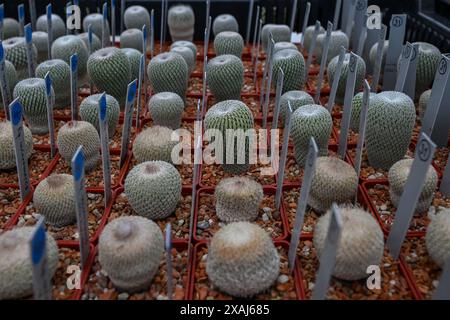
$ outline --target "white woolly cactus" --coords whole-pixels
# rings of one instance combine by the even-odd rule
[[[88,55],[88,51],[86,46],[82,40],[78,36],[72,35],[67,35],[59,38],[54,41],[51,48],[52,58],[55,59],[60,59],[64,61],[70,65],[70,58],[73,54],[77,54],[78,60],[78,79],[82,79],[86,75]]]
[[[33,291],[33,282],[32,263],[30,255],[30,240],[35,230],[35,227],[22,227],[7,231],[0,235],[0,263],[0,300],[18,299],[32,295]],[[51,278],[55,274],[58,264],[58,250],[56,242],[52,236],[46,233],[46,249],[49,277]]]
[[[186,63],[188,67],[188,71],[190,75],[191,74],[195,68],[196,60],[196,56],[195,58],[194,53],[191,48],[187,47],[180,46],[176,46],[170,49],[170,51],[178,54],[182,56]]]
[[[389,182],[389,191],[391,200],[394,206],[397,207],[404,190],[410,171],[414,159],[404,159],[397,162],[390,168],[388,176]],[[423,213],[427,211],[433,200],[438,181],[438,176],[436,170],[430,164],[426,177],[421,194],[420,194],[415,211],[417,213]]]
[[[339,55],[340,50],[342,46],[347,49],[349,46],[349,40],[346,34],[340,30],[332,31],[331,33],[326,63],[330,62],[330,60]],[[323,51],[323,47],[327,33],[323,33],[318,35],[316,44],[316,48],[315,52],[317,61],[321,62]]]
[[[129,61],[130,65],[130,76],[131,74],[130,81],[131,81],[135,79],[139,79],[139,72],[141,56],[141,52],[135,49],[131,48],[122,48],[121,50],[127,57]]]
[[[273,57],[273,71],[274,69],[273,76],[272,85],[275,86],[277,82],[279,72],[278,71],[280,67],[284,72],[284,79],[282,91],[283,93],[288,91],[295,90],[299,90],[303,87],[305,80],[305,62],[303,57],[301,53],[296,49],[287,49],[276,52]]]
[[[239,27],[238,23],[236,19],[233,15],[227,14],[221,14],[216,17],[213,22],[213,26],[212,27],[214,36],[216,36],[220,33],[226,31],[239,32]]]
[[[416,79],[415,96],[419,97],[422,92],[429,88],[432,84],[434,80],[436,71],[438,67],[439,61],[441,57],[441,54],[438,48],[431,44],[424,42],[417,42],[413,44],[419,44],[419,52],[416,73]]]
[[[279,114],[282,124],[284,125],[286,115],[288,108],[288,103],[291,102],[291,107],[293,112],[302,106],[314,104],[314,100],[311,95],[304,91],[294,90],[285,93],[281,96],[280,101],[280,109]]]
[[[268,40],[269,38],[269,34],[272,33],[273,39],[275,43],[280,42],[289,42],[291,39],[291,32],[289,26],[280,24],[267,24],[262,28],[261,35],[262,46],[265,52],[266,51],[267,51]]]
[[[235,222],[221,228],[213,237],[209,246],[206,267],[206,271],[210,280],[220,290],[235,297],[251,297],[269,288],[278,277],[280,264],[280,257],[269,235],[262,228],[255,224],[247,222]]]
[[[420,95],[418,106],[419,118],[419,119],[423,120],[428,103],[431,96],[431,94],[432,90],[430,89],[425,91]]]
[[[176,41],[171,44],[170,49],[181,46],[182,47],[187,47],[191,49],[195,58],[197,57],[197,49],[196,45],[192,42],[191,41],[187,41],[179,40],[181,41]]]
[[[314,36],[315,25],[310,25],[312,26],[308,26],[305,30],[304,41],[304,48],[309,52],[310,47],[312,42],[313,34]],[[323,34],[325,33],[325,29],[321,26],[320,26],[318,35]]]
[[[257,182],[247,177],[233,177],[222,179],[216,188],[215,193],[216,209],[216,213],[220,220],[227,222],[250,221],[257,219],[259,206],[264,196],[262,186]]]
[[[94,52],[100,49],[101,49],[102,45],[101,46],[101,41],[97,35],[93,33],[92,34],[92,52]],[[87,49],[89,49],[89,37],[88,32],[84,32],[77,35],[84,43]]]
[[[80,117],[82,120],[91,123],[95,127],[98,132],[100,132],[99,117],[99,101],[102,94],[95,94],[89,96],[82,100],[79,107]],[[112,96],[106,93],[106,115],[108,126],[108,135],[110,139],[114,136],[115,132],[119,119],[120,109],[118,101]]]
[[[137,165],[129,172],[125,180],[124,189],[129,202],[133,210],[139,215],[151,219],[163,219],[171,215],[174,211],[180,199],[182,187],[181,178],[180,174],[172,164],[162,161],[148,161]]]
[[[244,45],[244,41],[242,37],[239,33],[231,31],[224,31],[215,36],[214,42],[214,49],[217,56],[225,54],[231,54],[241,58]]]
[[[120,217],[107,224],[100,236],[98,248],[98,259],[103,270],[106,271],[114,286],[121,290],[132,292],[137,292],[147,289],[150,285],[154,276],[157,272],[164,253],[164,239],[160,228],[156,223],[146,218],[135,216],[128,216],[124,217]]]
[[[8,87],[8,90],[11,97],[13,93],[13,90],[18,81],[17,73],[15,68],[13,64],[9,61],[5,59],[5,76]],[[3,107],[3,99],[0,99],[0,107]]]
[[[363,92],[359,92],[353,97],[352,102],[350,125],[351,130],[352,130],[357,133],[359,132],[360,118],[363,100]],[[376,93],[374,92],[370,92],[369,95],[369,102],[374,96],[375,98]]]
[[[38,55],[37,58],[37,62],[39,63],[46,60],[48,57],[48,36],[46,32],[40,31],[36,31],[32,33],[32,43],[36,46]]]
[[[137,50],[142,53],[142,40],[143,34],[141,30],[139,29],[134,28],[130,29],[124,30],[120,36],[120,47],[123,48],[132,48]]]
[[[242,61],[237,57],[233,55],[222,55],[214,58],[209,61],[207,67],[207,82],[209,88],[213,94],[216,101],[218,102],[226,100],[240,100],[241,96],[241,91],[244,84],[244,67]]]
[[[70,103],[70,68],[68,64],[64,61],[60,59],[53,59],[45,61],[38,65],[36,69],[36,77],[41,78],[45,78],[47,72],[51,72],[49,74],[52,80],[52,86],[54,90],[55,95],[55,99],[54,108],[62,108],[67,107]]]
[[[91,29],[94,34],[100,39],[102,39],[102,37],[103,15],[99,13],[94,13],[87,15],[83,20],[83,31],[88,33],[88,29],[89,25],[91,25]],[[106,21],[106,29],[107,37],[109,40],[110,30],[109,23],[110,22]]]
[[[371,47],[369,54],[369,60],[372,68],[375,68],[377,51],[378,49],[378,42]],[[389,42],[388,40],[385,40],[383,45],[382,54],[382,62],[380,72],[380,76],[382,76],[384,69],[387,51],[388,50]]]
[[[277,42],[274,46],[273,52],[274,54],[281,50],[288,49],[298,50],[297,46],[294,43],[290,42]]]
[[[84,121],[70,121],[60,128],[57,137],[57,143],[59,152],[64,160],[69,164],[70,164],[73,157],[79,146],[82,145],[84,154],[86,160],[85,165],[85,171],[90,171],[96,167],[100,158],[100,140],[98,132],[91,123]]]
[[[337,251],[336,262],[332,275],[341,280],[354,281],[367,278],[367,267],[373,265],[380,265],[383,256],[384,248],[384,242],[383,233],[379,225],[370,213],[358,207],[344,205],[339,207],[342,219],[342,230],[341,237]],[[317,256],[320,257],[324,250],[332,212],[329,209],[326,214],[319,218],[315,229],[313,243],[317,251]]]
[[[446,209],[442,210],[432,218],[431,222],[428,227],[426,234],[426,246],[429,254],[431,258],[436,264],[442,268],[444,267],[450,257],[450,209]]]
[[[141,30],[145,24],[147,28],[150,28],[150,15],[148,11],[145,7],[137,5],[134,5],[127,8],[126,9],[124,13],[124,23],[126,28],[129,29],[135,28]]]
[[[181,4],[172,6],[168,11],[168,21],[169,31],[173,42],[174,41],[183,40],[192,41],[194,33],[195,17],[194,12],[190,6]]]
[[[155,160],[165,161],[171,163],[172,159],[171,154],[174,146],[179,142],[171,139],[173,130],[169,128],[161,126],[153,126],[145,129],[137,135],[132,147],[133,149],[133,154],[138,163]]]
[[[28,71],[27,46],[24,37],[13,37],[2,41],[5,52],[5,59],[10,61],[14,66],[16,70],[18,81],[29,77]],[[36,46],[32,43],[32,58],[35,63],[37,60],[37,50]]]
[[[74,183],[73,176],[68,174],[52,174],[40,182],[33,193],[33,202],[37,212],[43,216],[44,216],[46,223],[59,228],[69,225],[76,222],[76,212],[74,192]]]
[[[0,122],[0,170],[12,169],[16,167],[16,162],[14,144],[14,140],[12,126],[10,122],[6,120]],[[30,130],[27,126],[23,126],[24,137],[25,143],[25,158],[28,160],[32,154],[33,148],[32,134]]]
[[[19,23],[16,19],[7,17],[3,19],[3,39],[8,39],[14,37],[18,37],[20,33],[20,25]]]
[[[341,204],[354,199],[357,191],[358,183],[358,177],[353,167],[346,162],[336,157],[317,157],[316,166],[311,186],[310,194],[308,200],[308,205],[320,213],[325,212],[330,208],[333,202]]]
[[[154,124],[155,125],[167,127],[175,130],[179,128],[181,124],[182,115],[184,108],[184,103],[180,96],[175,93],[171,92],[161,92],[152,96],[148,104],[149,111]]]
[[[66,34],[66,25],[62,18],[58,15],[56,14],[52,14],[51,17],[52,31],[53,35],[53,39],[56,39]],[[40,16],[39,17],[36,22],[36,30],[39,31],[47,32],[47,17],[45,14]]]

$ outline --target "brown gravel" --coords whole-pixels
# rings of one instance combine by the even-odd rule
[[[356,145],[358,141],[358,138],[359,134],[354,132],[353,130],[349,128],[347,139],[348,145]],[[340,138],[341,118],[338,118],[334,117],[333,120],[333,125],[334,131],[336,134],[336,139],[338,139]]]
[[[67,271],[69,266],[74,265],[81,267],[80,260],[80,252],[74,249],[62,247],[60,247],[58,254],[59,259],[57,269],[54,276],[52,280],[53,290],[53,298],[57,300],[65,300],[72,299],[77,289],[68,289],[67,283],[68,277],[75,275],[73,274],[68,274]]]
[[[0,186],[0,233],[6,224],[9,220],[17,211],[22,203],[20,199],[20,193],[19,189],[11,188],[5,188]]]
[[[440,148],[436,149],[434,161],[434,163],[437,167],[440,172],[443,173],[445,169],[445,167],[447,163],[448,157],[450,153],[450,147],[446,147],[448,148]]]
[[[220,165],[215,164],[207,165],[202,165],[201,178],[200,184],[204,187],[213,187],[217,185],[222,179],[227,178],[234,176],[234,175],[225,172]],[[275,175],[261,175],[261,167],[255,165],[251,165],[250,169],[245,173],[240,174],[239,176],[246,176],[250,177],[254,179],[263,185],[275,185]]]

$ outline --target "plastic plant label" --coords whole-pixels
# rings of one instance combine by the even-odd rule
[[[206,102],[207,84],[207,75],[206,68],[207,67],[203,68],[202,87],[202,106],[201,110],[203,115],[206,109]],[[205,57],[205,61],[204,62],[206,66],[208,62],[208,57]]]
[[[432,297],[433,300],[450,300],[450,257],[445,264],[441,277],[439,280],[439,284],[435,292]]]
[[[277,183],[275,199],[275,205],[277,209],[280,209],[282,192],[282,189],[284,178],[286,161],[287,157],[289,138],[291,127],[291,119],[293,111],[291,105],[290,101],[288,101],[288,109],[286,113],[285,121],[285,125],[283,133],[283,142],[280,161],[279,166],[277,177]]]
[[[342,0],[336,0],[334,13],[333,20],[333,30],[337,30],[337,27],[339,22],[340,12],[342,4]]]
[[[272,122],[272,129],[277,129],[278,127],[278,122],[280,110],[280,105],[281,99],[284,80],[284,72],[281,67],[277,70],[278,74],[276,88],[275,105],[274,112],[274,116]]]
[[[204,21],[208,22],[208,18],[210,17],[210,0],[206,0],[206,20]]]
[[[370,87],[368,82],[364,79],[364,87],[362,104],[360,113],[359,132],[356,151],[355,160],[355,170],[359,178],[360,173],[362,158],[362,153],[364,145],[366,128],[367,114],[370,98]]]
[[[25,143],[23,125],[23,109],[18,97],[10,104],[9,108],[11,124],[12,126],[14,141],[14,148],[20,191],[21,200],[24,201],[31,191],[31,187],[29,173],[28,160],[26,156],[25,147]]]
[[[102,23],[102,48],[106,47],[110,45],[109,35],[107,31],[108,19],[108,8],[107,3],[106,1],[103,5],[102,10],[102,14],[103,18]]]
[[[52,59],[51,52],[51,47],[53,42],[53,38],[52,19],[52,4],[48,4],[46,7],[47,28],[47,32],[48,40],[47,44],[48,58],[50,60]]]
[[[89,248],[89,243],[88,220],[87,221],[88,213],[87,196],[86,194],[84,177],[85,167],[85,157],[83,151],[83,147],[80,145],[73,157],[71,162],[72,172],[74,179],[74,186],[76,213],[80,245],[81,265],[84,267],[88,259],[90,249]]]
[[[193,234],[194,218],[194,214],[196,205],[197,185],[198,177],[200,173],[200,167],[202,156],[202,137],[201,135],[197,137],[194,152],[194,162],[193,179],[193,183],[191,197],[191,204],[189,224],[189,238],[188,253],[188,257],[192,256],[191,255],[192,245]]]
[[[304,37],[306,29],[308,25],[309,18],[311,7],[311,3],[309,2],[307,2],[305,10],[305,12],[303,20],[302,28],[301,33],[302,33],[301,42],[301,46],[303,49],[304,45]]]
[[[443,93],[441,104],[438,111],[433,130],[431,137],[433,141],[435,141],[438,147],[447,147],[449,128],[450,130],[450,111],[447,104],[450,99],[450,83],[447,81],[447,86]],[[438,68],[439,68],[437,73],[441,74],[446,72],[446,69],[450,68],[447,59],[445,64],[443,64],[441,59],[441,63]],[[446,58],[450,58],[450,54],[445,54]]]
[[[363,52],[367,35],[367,26],[366,28],[368,16],[367,14],[364,14],[363,19],[363,23],[361,28],[362,28],[359,36],[357,49],[356,50],[356,54],[359,56],[363,57]]]
[[[92,24],[89,24],[88,27],[88,51],[89,57],[92,53],[93,49],[93,37],[92,28]],[[92,81],[89,76],[89,91],[91,95],[94,94],[94,87]]]
[[[380,33],[382,32],[382,28],[367,28],[366,26],[366,38],[364,46],[363,55],[365,61],[369,61],[369,56],[370,50],[374,44],[378,42],[378,40],[380,37]],[[373,67],[371,63],[366,64],[367,69],[367,73],[373,75]]]
[[[0,42],[0,85],[2,97],[3,105],[5,109],[5,114],[7,119],[9,119],[9,104],[11,99],[10,94],[8,83],[6,78],[5,63],[5,54],[3,45],[1,41]]]
[[[403,46],[403,47],[401,56],[400,56],[398,64],[399,65],[396,83],[395,88],[394,90],[400,92],[404,92],[404,89],[408,72],[411,57],[413,49],[412,45],[408,42]]]
[[[115,38],[116,34],[115,27],[115,16],[116,4],[116,0],[111,0],[111,23],[112,37],[112,41],[113,47],[115,44]]]
[[[18,11],[19,29],[19,36],[24,36],[25,17],[25,9],[24,4],[19,4],[18,7]]]
[[[70,76],[71,98],[71,111],[72,121],[77,120],[78,118],[77,97],[78,90],[77,89],[77,76],[78,62],[78,58],[77,54],[73,54],[70,58]]]
[[[31,24],[27,24],[25,27],[25,34],[26,46],[27,52],[26,50],[28,69],[28,73],[30,78],[36,77],[35,76],[35,62],[33,56],[32,30],[31,25]]]
[[[164,34],[163,36],[164,31],[165,19],[165,0],[161,0],[161,17],[160,34],[160,52],[164,51],[163,50]]]
[[[253,72],[253,84],[256,89],[257,83],[257,71],[259,60],[259,55],[261,39],[262,24],[262,20],[260,19],[258,23],[258,36],[257,43],[255,51],[255,58],[253,66],[254,71]]]
[[[36,224],[35,229],[30,240],[30,249],[32,265],[33,289],[33,298],[36,300],[48,300],[52,299],[52,290],[50,276],[48,268],[46,233],[43,216],[41,216]]]
[[[341,159],[344,159],[347,148],[347,141],[348,133],[350,125],[350,121],[352,105],[352,100],[354,96],[354,90],[356,81],[356,77],[357,61],[358,57],[351,51],[349,59],[349,71],[347,76],[345,96],[344,97],[344,104],[339,139],[338,154]]]
[[[255,57],[259,53],[255,52],[258,29],[258,25],[260,12],[260,6],[257,6],[256,11],[256,15],[254,29],[252,46],[251,51],[251,61],[252,65],[254,65]]]
[[[347,25],[349,18],[349,14],[351,10],[351,7],[352,3],[355,4],[356,0],[343,0],[343,6],[341,14],[341,28],[340,28],[345,34]]]
[[[136,119],[136,129],[140,128],[140,119],[139,115],[141,114],[142,104],[142,96],[143,82],[145,75],[144,67],[145,65],[145,55],[141,54],[139,66],[139,75],[138,82],[137,87],[138,85],[138,91],[137,95],[138,99],[137,98]]]
[[[29,0],[30,17],[31,23],[33,30],[36,30],[36,9],[35,0]]]
[[[250,0],[249,2],[249,6],[247,22],[246,35],[245,41],[247,46],[248,46],[250,37],[251,25],[253,14],[254,0]]]
[[[172,300],[173,296],[173,283],[172,262],[172,256],[171,252],[172,248],[171,235],[171,224],[167,222],[165,230],[165,245],[166,261],[166,265],[167,271],[166,269],[167,281],[167,295],[169,300]]]
[[[144,58],[143,70],[142,81],[143,85],[142,90],[143,88],[142,93],[144,96],[144,106],[147,105],[147,78],[145,75],[145,71],[147,58],[146,54],[147,50],[148,29],[146,25],[145,24],[142,28],[142,50]],[[153,49],[151,49],[151,54],[153,58]],[[139,94],[139,99],[143,98]],[[152,38],[151,41],[153,41]]]
[[[323,45],[323,51],[320,64],[320,68],[316,88],[316,93],[314,99],[315,103],[317,104],[321,104],[319,100],[324,76],[325,69],[326,63],[327,65],[327,60],[329,48],[329,44],[331,36],[331,33],[333,29],[333,25],[330,21],[329,23],[328,21],[326,34]]]
[[[120,7],[120,33],[121,33],[125,30],[124,25],[124,14],[126,6],[126,0],[121,0]]]
[[[393,14],[391,18],[390,25],[389,40],[389,44],[386,55],[386,59],[383,78],[383,91],[388,91],[394,89],[397,76],[397,63],[402,50],[406,28],[406,24],[407,14]]]
[[[442,181],[441,179],[440,191],[446,198],[450,199],[450,153],[448,159],[447,157],[447,162],[444,173],[443,174]]]
[[[298,0],[294,0],[292,4],[291,14],[290,25],[290,30],[291,34],[292,34],[294,30],[295,18],[296,20],[297,6]]]
[[[53,109],[54,107],[54,98],[52,86],[52,81],[50,76],[50,72],[51,71],[47,72],[44,79],[45,79],[46,92],[47,112],[48,124],[50,140],[51,154],[52,159],[56,154],[56,147],[54,127]]]
[[[448,97],[446,101],[445,99],[450,91],[450,57],[442,54],[435,76],[431,93],[422,122],[422,127],[421,131],[432,137],[433,141],[435,141],[438,147],[445,147],[449,138],[438,135],[436,131],[437,131],[436,127],[439,126],[443,127],[442,133],[448,132],[448,119],[446,119],[448,112],[446,113]]]
[[[305,164],[303,180],[302,179],[300,195],[298,199],[296,214],[289,249],[288,256],[289,266],[292,273],[293,268],[294,268],[296,253],[298,247],[306,209],[307,203],[309,196],[312,181],[315,170],[316,164],[316,160],[318,156],[318,148],[316,143],[313,137],[310,137],[309,149],[306,163]]]
[[[334,106],[335,99],[337,92],[338,87],[342,68],[346,52],[346,48],[343,46],[341,46],[338,61],[336,68],[335,76],[332,84],[329,98],[327,108],[327,110],[331,113]]]
[[[124,165],[127,154],[130,141],[130,133],[132,125],[132,120],[136,90],[136,80],[134,80],[128,85],[127,90],[127,96],[124,113],[124,123],[122,131],[121,149],[120,154],[120,169]]]
[[[354,15],[354,19],[353,32],[351,32],[352,37],[351,41],[352,47],[355,51],[359,46],[359,44],[361,33],[363,30],[365,19],[365,15],[367,12],[367,0],[357,0],[356,3]]]
[[[317,39],[318,33],[319,35],[320,27],[321,25],[319,21],[316,21],[314,30],[308,54],[308,56],[305,67],[305,83],[307,83],[310,66],[312,61],[313,55],[315,51]]]
[[[155,40],[154,33],[154,9],[152,9],[151,12],[151,16],[150,25],[151,23],[150,30],[150,57],[153,58],[154,52],[154,38]]]
[[[415,211],[416,205],[423,188],[427,172],[429,168],[435,152],[436,146],[432,140],[425,134],[421,132],[416,148],[414,160],[410,170],[411,174],[409,175],[399,202],[395,215],[395,219],[390,232],[386,243],[393,258],[397,260],[401,247],[404,240],[413,215]]]
[[[345,31],[344,31],[350,41],[350,45],[352,43],[351,41],[352,39],[351,34],[353,23],[355,16],[357,0],[352,0],[350,4],[348,6],[348,11],[347,18],[345,26]]]
[[[145,24],[142,28],[142,53],[146,53],[147,49],[148,30],[146,29],[148,29],[146,25]]]
[[[99,103],[99,126],[101,145],[102,162],[104,185],[104,191],[105,209],[107,206],[111,198],[111,180],[110,157],[109,148],[108,123],[107,114],[106,93],[104,93],[100,96]]]
[[[415,97],[416,75],[417,67],[419,51],[419,45],[420,44],[416,43],[412,45],[412,52],[410,56],[410,59],[409,66],[406,78],[406,83],[405,83],[403,92],[409,96],[413,101]]]
[[[2,4],[4,3],[0,4],[0,40],[3,40],[4,34],[3,30],[4,24],[4,4]]]
[[[267,118],[269,105],[270,97],[270,92],[272,80],[273,68],[273,59],[274,49],[275,43],[272,34],[270,34],[269,40],[270,46],[269,50],[270,50],[269,60],[268,62],[269,66],[267,67],[268,71],[266,83],[265,98],[263,108],[262,110],[263,116],[262,126],[265,130],[267,127]]]
[[[335,265],[337,253],[340,241],[342,229],[342,218],[338,207],[336,203],[333,203],[331,209],[332,214],[331,217],[323,251],[320,257],[319,256],[320,264],[312,296],[312,300],[325,300],[329,287],[330,282]]]
[[[373,71],[372,88],[372,92],[377,92],[379,82],[380,78],[382,64],[383,54],[384,41],[385,41],[387,31],[387,27],[383,24],[379,34],[378,42],[376,55],[375,64]]]

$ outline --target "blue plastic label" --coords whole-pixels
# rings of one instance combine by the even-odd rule
[[[84,165],[85,159],[83,151],[81,144],[72,158],[74,180],[80,180],[83,174],[84,170]]]
[[[32,29],[31,24],[27,24],[25,27],[25,35],[26,41],[27,43],[31,43],[32,41]]]
[[[3,63],[5,57],[4,54],[4,49],[1,39],[0,42],[0,63]]]
[[[48,96],[52,95],[51,94],[52,81],[50,76],[50,72],[46,72],[48,73],[46,74],[44,80],[45,78],[46,90],[46,95]]]
[[[114,0],[111,1],[111,5],[114,9],[116,6],[116,1]]]
[[[88,42],[92,45],[93,38],[92,33],[92,24],[89,24],[88,29]]]
[[[130,102],[134,99],[136,92],[136,78],[130,85],[129,87],[127,101]]]
[[[103,19],[106,20],[107,20],[107,16],[108,12],[107,8],[107,4],[106,1],[103,5],[103,11],[102,9],[103,15]]]
[[[22,106],[20,102],[19,103],[19,98],[17,98],[11,103],[10,108],[11,120],[13,125],[18,125],[22,118]]]
[[[23,20],[25,16],[25,9],[24,4],[20,4],[19,6],[18,4],[18,12],[19,20]]]
[[[46,12],[47,20],[50,20],[51,22],[52,12],[52,5],[50,4],[48,4],[46,8]]]
[[[77,70],[78,57],[77,54],[73,54],[70,58],[70,61],[71,71],[74,72]]]
[[[33,265],[37,265],[43,258],[46,252],[46,232],[43,223],[42,223],[37,226],[37,227],[31,240],[31,251],[32,261]]]
[[[143,41],[146,42],[147,40],[147,28],[145,24],[144,24],[142,28],[143,37]]]
[[[169,222],[166,226],[165,233],[165,247],[167,251],[171,250],[171,225]]]
[[[106,100],[106,93],[104,92],[101,96],[99,100],[99,105],[100,111],[99,109],[100,120],[103,121],[105,120],[106,116],[107,107]]]

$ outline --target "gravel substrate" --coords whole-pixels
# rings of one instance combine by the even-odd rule
[[[448,157],[450,153],[450,147],[446,147],[448,148],[440,148],[436,149],[434,160],[434,163],[437,167],[440,172],[443,173],[445,169],[445,167],[447,163]]]
[[[231,177],[236,176],[225,172],[220,165],[214,164],[209,165],[203,164],[201,174],[201,181],[200,183],[202,187],[213,187],[217,185],[222,179]],[[256,165],[251,165],[249,170],[245,173],[238,175],[241,176],[247,176],[257,181],[261,184],[266,186],[275,184],[275,175],[261,175],[261,170],[262,168]]]
[[[68,278],[75,275],[74,273],[71,274],[67,272],[69,266],[78,266],[81,270],[81,266],[80,262],[81,260],[79,251],[71,248],[59,247],[58,258],[59,256],[58,266],[54,276],[52,280],[53,290],[53,298],[57,300],[65,300],[72,299],[77,289],[70,289],[67,285]]]
[[[0,232],[2,231],[5,225],[9,220],[17,211],[22,203],[20,197],[20,193],[19,189],[9,188],[0,187]]]

